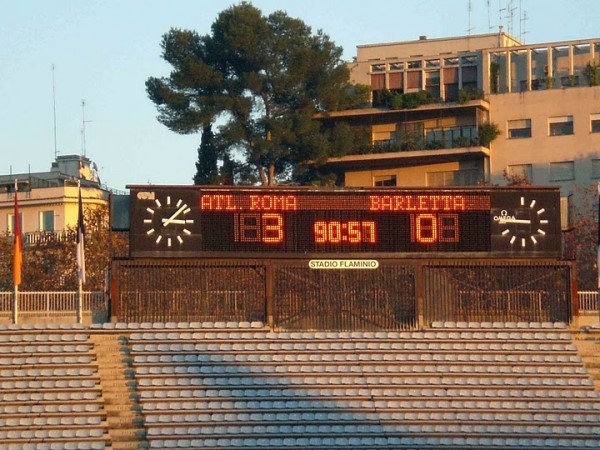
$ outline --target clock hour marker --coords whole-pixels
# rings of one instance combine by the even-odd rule
[[[515,240],[516,240],[516,236],[512,236],[509,242],[511,243],[509,244],[514,244]]]
[[[183,239],[179,236],[177,236],[177,239],[181,245],[183,243]]]
[[[147,223],[152,223],[152,219],[144,219],[144,221],[142,222]]]
[[[155,231],[153,227],[152,229],[151,229],[147,231],[147,235],[150,235],[154,233]]]
[[[537,232],[542,235],[545,235],[546,234],[544,230],[540,229],[538,229]]]
[[[543,219],[545,220],[540,220],[539,223],[542,224],[548,224],[549,222],[550,221]]]
[[[170,237],[169,239],[168,237],[167,242],[168,247],[171,247],[172,242]]]
[[[183,232],[188,235],[192,234],[191,233],[189,230],[185,229],[183,229]]]
[[[187,209],[183,211],[183,214],[186,214],[190,212],[191,210],[191,208],[187,208]]]
[[[192,219],[187,219],[186,218],[185,223],[188,223],[193,224],[194,222],[194,220]]]
[[[531,239],[534,244],[534,245],[538,243],[538,242],[534,236],[531,236]]]
[[[534,200],[532,200],[529,206],[531,208],[533,208],[535,206],[536,202],[535,198]]]
[[[521,240],[521,247],[523,247],[523,249],[526,245],[526,241],[523,237]]]
[[[158,244],[162,240],[162,236],[159,235],[156,240],[155,242]]]
[[[170,205],[171,203],[171,197],[169,196],[167,196],[167,205]]]
[[[180,198],[176,204],[176,207],[179,207],[181,205],[182,201]]]
[[[500,234],[505,235],[510,233],[510,230],[508,229],[506,229]]]
[[[520,201],[521,206],[524,206],[525,204],[525,199],[526,198],[522,197],[521,196]]]
[[[158,200],[160,199],[155,199],[155,202],[158,207],[161,207],[162,205],[160,201]]]
[[[150,214],[154,214],[155,212],[154,210],[150,208],[146,208],[146,209]]]
[[[546,209],[542,208],[536,212],[538,213],[536,214],[540,215],[544,213],[546,211],[544,210]]]

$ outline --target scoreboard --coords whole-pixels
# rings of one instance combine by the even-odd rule
[[[561,252],[560,193],[558,188],[506,187],[438,188],[341,188],[183,186],[130,186],[130,257],[193,257],[212,256],[235,257],[273,257],[348,256],[431,257],[435,256],[512,257],[559,257]]]

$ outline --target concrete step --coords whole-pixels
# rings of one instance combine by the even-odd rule
[[[112,450],[139,450],[139,441],[135,441],[113,442],[112,445]]]

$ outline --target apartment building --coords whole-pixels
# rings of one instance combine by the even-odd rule
[[[424,186],[471,185],[480,183],[507,184],[506,176],[525,177],[535,185],[560,185],[563,198],[567,199],[580,188],[584,189],[600,180],[600,38],[525,45],[505,33],[500,33],[433,39],[422,36],[416,41],[362,45],[357,47],[357,56],[350,64],[352,82],[370,85],[373,92],[373,107],[334,113],[321,119],[325,121],[344,121],[352,125],[371,127],[372,151],[330,159],[327,163],[331,169],[342,173],[347,186],[383,186],[387,185]],[[491,143],[480,137],[486,123],[494,125],[501,132]],[[405,107],[399,99],[411,97],[413,103]]]
[[[25,245],[44,239],[61,239],[68,235],[68,230],[76,228],[78,216],[78,185],[81,185],[83,209],[108,206],[109,191],[102,187],[94,164],[87,157],[79,155],[65,155],[56,157],[49,172],[24,173],[0,175],[0,235],[12,235],[14,227],[14,195],[18,195],[20,222]],[[15,194],[15,180],[17,180],[18,190]]]

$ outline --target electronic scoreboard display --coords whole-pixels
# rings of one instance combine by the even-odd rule
[[[560,257],[560,194],[558,188],[341,188],[336,189],[288,187],[151,186],[130,186],[130,257],[191,257],[212,256],[249,257],[366,256],[382,255],[413,257],[443,255],[458,257],[462,254],[485,257]]]

